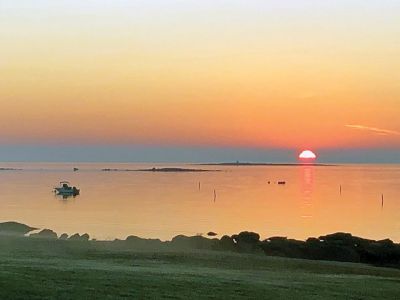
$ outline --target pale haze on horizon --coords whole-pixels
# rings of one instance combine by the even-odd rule
[[[400,75],[400,1],[360,1],[362,0],[314,1],[303,0],[273,1],[239,0],[225,1],[101,1],[0,1],[0,161],[25,160],[84,160],[91,157],[95,160],[126,161],[186,161],[245,160],[292,161],[301,149],[315,149],[323,161],[366,162],[400,162]]]

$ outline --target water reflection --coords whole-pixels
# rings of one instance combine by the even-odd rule
[[[78,198],[78,195],[68,194],[55,194],[56,198],[60,199],[58,200],[62,200],[75,199],[77,196]]]
[[[302,205],[302,213],[301,217],[304,218],[312,218],[313,216],[313,208],[312,197],[314,185],[314,166],[309,165],[311,166],[306,165],[308,166],[302,166],[301,169],[301,181]]]
[[[0,208],[3,220],[13,220],[42,228],[50,228],[58,232],[86,232],[98,239],[124,238],[132,234],[145,237],[168,239],[179,234],[193,235],[199,232],[215,232],[231,235],[245,230],[258,232],[263,237],[279,235],[302,239],[339,231],[343,231],[374,239],[390,238],[400,242],[399,225],[400,207],[400,166],[315,166],[215,167],[227,172],[177,173],[100,172],[105,167],[124,169],[142,169],[156,167],[180,167],[184,165],[138,164],[78,164],[80,171],[74,173],[71,164],[10,164],[4,166],[25,169],[21,171],[0,172]],[[73,196],[56,196],[49,191],[54,183],[67,178],[86,192],[75,200]],[[277,184],[277,180],[285,180],[287,184],[283,187]],[[381,193],[384,193],[384,210],[381,209]],[[339,196],[339,187],[343,182],[343,194]],[[217,200],[214,204],[214,191]]]
[[[301,169],[302,175],[302,193],[304,197],[304,198],[308,199],[311,198],[313,190],[314,180],[314,166],[302,166],[302,171]]]

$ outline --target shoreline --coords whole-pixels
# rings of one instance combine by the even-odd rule
[[[224,234],[221,238],[217,238],[218,234],[210,231],[206,237],[201,235],[192,236],[178,235],[169,240],[151,239],[130,235],[126,239],[102,240],[90,239],[89,233],[81,234],[76,233],[70,236],[65,233],[59,235],[50,229],[39,229],[20,223],[11,221],[0,223],[0,239],[15,238],[20,238],[28,240],[45,240],[79,242],[87,242],[95,245],[106,244],[114,246],[152,250],[203,250],[257,254],[262,254],[270,256],[311,260],[322,260],[342,262],[364,263],[376,266],[382,266],[400,269],[400,243],[394,243],[391,239],[375,240],[354,236],[349,233],[339,232],[317,237],[310,237],[304,241],[278,236],[261,239],[258,233],[245,231],[229,236]]]
[[[397,299],[400,283],[400,266],[387,261],[365,262],[365,254],[362,260],[354,260],[354,251],[349,245],[358,244],[370,258],[375,254],[383,259],[393,256],[400,245],[393,245],[388,241],[374,242],[347,235],[329,235],[320,240],[302,242],[278,237],[261,241],[256,233],[243,232],[236,235],[219,238],[196,236],[177,236],[170,241],[162,242],[157,239],[145,239],[130,235],[126,240],[103,241],[91,240],[88,234],[67,236],[45,229],[31,236],[24,236],[36,229],[20,223],[0,223],[0,280],[3,284],[0,294],[0,299],[183,299],[263,299],[267,296],[272,299],[344,299],[353,298],[369,300],[380,299]],[[299,256],[301,249],[309,249],[312,259]],[[317,253],[330,255],[317,257]],[[5,229],[13,231],[6,234]]]
[[[106,172],[151,172],[172,173],[179,173],[184,172],[182,173],[193,172],[219,172],[222,170],[214,170],[198,169],[180,168],[176,167],[172,168],[173,167],[165,168],[160,168],[152,167],[154,168],[140,169],[125,169],[111,168],[107,168],[101,169],[101,171]]]
[[[242,162],[222,162],[220,163],[204,163],[196,164],[194,165],[205,166],[340,166],[340,164],[334,164],[314,163],[262,163]]]

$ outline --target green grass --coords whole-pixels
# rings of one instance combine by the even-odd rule
[[[268,299],[399,299],[400,291],[400,270],[380,268],[359,264],[313,261],[267,257],[263,255],[239,254],[224,252],[202,251],[173,251],[152,249],[142,250],[115,247],[111,244],[90,242],[55,241],[27,238],[0,238],[0,299],[144,299]]]

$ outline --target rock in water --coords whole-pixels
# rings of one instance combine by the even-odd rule
[[[30,237],[39,238],[53,239],[57,239],[58,238],[57,234],[53,231],[49,229],[44,229],[38,233],[34,233],[30,235]]]
[[[77,241],[88,241],[89,239],[89,235],[87,233],[80,235],[77,233],[73,235],[68,238],[68,240]]]
[[[4,223],[0,223],[0,234],[3,235],[17,235],[22,236],[32,231],[37,229],[24,224],[19,223],[15,222],[2,222]]]
[[[68,238],[68,234],[64,233],[60,235],[62,236],[59,237],[60,240],[67,240]]]

